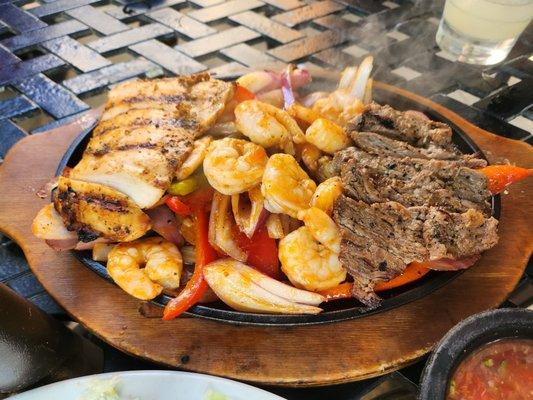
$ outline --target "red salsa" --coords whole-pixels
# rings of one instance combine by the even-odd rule
[[[447,400],[520,400],[533,399],[533,340],[527,339],[503,339],[485,345],[476,350],[460,363],[453,375],[448,390]]]

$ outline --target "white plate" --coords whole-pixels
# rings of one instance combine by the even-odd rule
[[[207,391],[213,390],[226,396],[232,400],[283,400],[282,398],[268,392],[239,382],[207,375],[183,372],[167,371],[128,371],[87,376],[55,383],[35,389],[10,397],[10,400],[82,400],[93,387],[102,381],[116,379],[116,388],[121,400],[205,400]]]

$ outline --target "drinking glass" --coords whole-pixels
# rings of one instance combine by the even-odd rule
[[[488,65],[495,64],[506,58],[521,33],[530,22],[533,16],[533,0],[446,0],[443,14],[436,37],[437,44],[444,50],[458,57],[459,61],[472,64]]]

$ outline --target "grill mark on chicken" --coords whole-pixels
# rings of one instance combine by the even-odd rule
[[[97,150],[92,151],[90,150],[86,153],[98,156],[102,156],[106,154],[110,151],[124,151],[134,149],[141,149],[146,148],[153,149],[159,146],[154,143],[139,143],[137,144],[130,144],[114,147],[116,148],[111,148],[109,145],[105,144]]]
[[[79,197],[80,200],[84,200],[88,203],[96,204],[97,206],[107,210],[117,212],[122,214],[127,213],[126,205],[124,201],[116,200],[111,200],[107,198],[87,195],[85,196],[83,195]]]
[[[187,94],[174,95],[168,94],[170,95],[148,96],[142,96],[142,95],[131,97],[126,98],[122,100],[122,102],[132,104],[142,102],[151,101],[157,104],[176,104],[185,101],[191,101],[195,100],[194,97]]]
[[[110,131],[120,128],[125,128],[129,130],[146,126],[152,126],[156,128],[167,129],[184,128],[194,130],[196,129],[198,125],[196,121],[187,120],[174,118],[175,117],[163,118],[136,118],[127,125],[122,122],[123,118],[115,118],[109,120],[110,124],[100,124],[93,132],[93,137],[104,135]],[[125,114],[119,114],[122,116]]]

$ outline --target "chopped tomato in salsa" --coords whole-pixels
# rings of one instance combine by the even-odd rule
[[[460,363],[450,382],[447,399],[452,400],[524,400],[533,398],[533,340],[525,339],[503,339],[486,345],[477,350]]]

